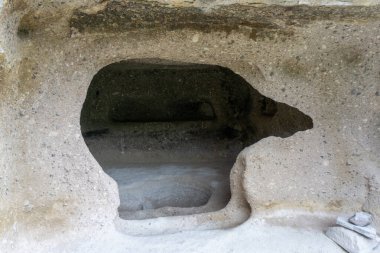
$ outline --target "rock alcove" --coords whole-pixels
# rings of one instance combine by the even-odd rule
[[[288,137],[296,132],[313,128],[312,119],[297,109],[263,96],[241,77],[229,69],[221,66],[167,61],[156,59],[137,59],[113,63],[101,69],[94,77],[89,87],[81,114],[81,130],[87,146],[104,170],[109,175],[118,183],[120,200],[119,214],[122,219],[143,219],[167,216],[186,215],[216,211],[225,207],[230,199],[230,170],[238,154],[243,148],[269,136]]]

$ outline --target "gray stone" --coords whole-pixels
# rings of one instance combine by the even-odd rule
[[[376,229],[374,227],[370,226],[363,227],[354,225],[348,222],[346,218],[340,217],[338,217],[336,223],[336,224],[351,230],[363,235],[369,238],[373,239],[377,237],[376,233]]]
[[[349,253],[367,253],[374,252],[375,248],[379,245],[379,238],[373,239],[369,239],[362,236],[355,232],[345,228],[341,227],[330,227],[326,232],[326,236],[330,238]]]
[[[372,215],[366,212],[357,212],[356,214],[349,219],[349,222],[355,225],[364,227],[365,226],[370,225],[372,222]]]

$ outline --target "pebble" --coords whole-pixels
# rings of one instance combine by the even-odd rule
[[[367,226],[372,223],[372,215],[368,213],[364,212],[357,212],[356,214],[349,219],[349,222],[355,225],[365,227],[363,226]]]

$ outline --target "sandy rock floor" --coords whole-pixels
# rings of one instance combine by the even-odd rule
[[[196,164],[184,163],[170,164],[132,164],[119,167],[105,168],[105,170],[118,184],[120,200],[119,214],[122,219],[140,219],[178,215],[184,215],[208,212],[219,210],[226,206],[230,198],[229,173],[230,165],[222,163],[200,163]]]
[[[257,220],[251,219],[242,225],[233,229],[183,232],[174,234],[144,237],[131,237],[116,233],[112,233],[104,235],[96,239],[83,244],[83,241],[75,243],[71,243],[69,248],[65,247],[67,252],[90,252],[94,253],[107,252],[119,253],[124,252],[161,252],[165,253],[176,252],[197,252],[243,253],[251,252],[266,253],[280,252],[284,253],[289,252],[296,253],[344,253],[342,249],[324,235],[323,231],[316,229],[306,229],[275,226],[267,224],[262,224]]]

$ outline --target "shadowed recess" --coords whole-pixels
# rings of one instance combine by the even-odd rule
[[[230,199],[229,173],[238,154],[243,148],[269,136],[287,137],[297,132],[313,128],[312,119],[297,109],[263,96],[241,77],[229,69],[219,66],[166,61],[157,59],[123,61],[106,66],[95,75],[90,85],[81,114],[81,127],[84,138],[91,152],[105,171],[118,183],[121,203],[119,209],[120,217],[127,219],[143,219],[164,216],[185,215],[215,211],[224,208]]]

